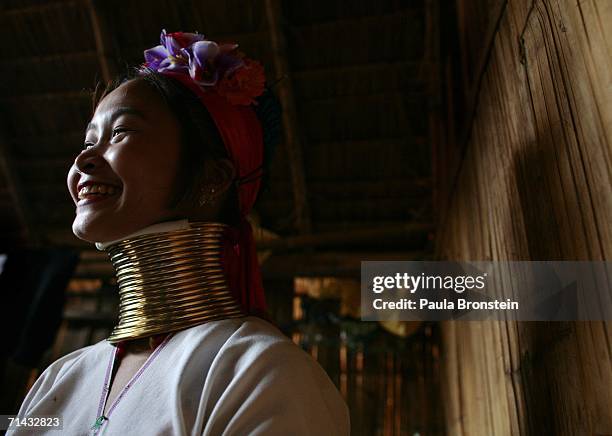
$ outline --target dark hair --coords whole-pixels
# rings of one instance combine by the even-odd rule
[[[181,135],[180,140],[182,146],[180,167],[185,170],[180,172],[172,205],[175,206],[183,201],[197,201],[200,194],[197,189],[199,186],[205,161],[229,158],[227,150],[212,118],[206,108],[195,94],[179,81],[156,72],[140,74],[136,68],[126,74],[118,77],[105,87],[97,85],[92,95],[93,113],[102,98],[124,83],[137,80],[146,84],[162,98],[179,123]],[[259,193],[267,186],[269,176],[268,171],[276,145],[280,142],[281,130],[280,104],[270,89],[266,88],[264,94],[257,98],[258,103],[254,108],[263,128],[264,146],[263,178]],[[239,217],[238,200],[236,187],[233,182],[222,210],[220,220],[233,225]]]

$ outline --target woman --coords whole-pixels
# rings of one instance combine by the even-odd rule
[[[73,233],[107,251],[116,270],[120,295],[120,320],[108,340],[80,349],[54,362],[35,383],[20,409],[20,417],[54,415],[63,418],[62,434],[151,435],[342,435],[350,433],[347,408],[332,382],[317,363],[264,318],[265,306],[250,225],[245,221],[259,189],[264,163],[264,143],[274,142],[276,115],[271,95],[264,88],[263,68],[228,44],[218,45],[198,34],[162,32],[161,45],[144,52],[146,61],[137,74],[112,85],[95,101],[95,111],[86,131],[85,145],[68,173],[68,187],[76,206]],[[20,428],[8,434],[28,433],[30,429]]]

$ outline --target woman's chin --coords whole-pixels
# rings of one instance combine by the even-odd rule
[[[155,219],[144,220],[142,216],[132,219],[124,214],[107,214],[103,217],[101,214],[81,213],[77,213],[72,225],[73,234],[78,238],[84,241],[92,243],[101,242],[108,242],[118,240],[150,225],[170,220],[164,215],[160,216]]]
[[[74,235],[78,238],[84,241],[91,243],[100,242],[106,239],[102,233],[98,231],[98,232],[91,228],[91,226],[83,226],[78,224],[76,219],[72,226],[72,230]]]
[[[99,242],[106,242],[115,240],[120,238],[126,234],[117,223],[110,220],[92,220],[86,219],[77,215],[72,225],[73,234],[78,238],[84,241],[92,243]]]

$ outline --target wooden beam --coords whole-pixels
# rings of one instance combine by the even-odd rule
[[[265,279],[272,279],[301,277],[349,277],[360,278],[361,261],[410,261],[433,260],[432,255],[423,251],[389,252],[361,251],[363,252],[333,252],[311,253],[295,253],[269,256],[261,265],[262,274]],[[74,276],[78,278],[99,278],[114,277],[115,272],[105,252],[85,254],[84,251]]]
[[[362,226],[356,227],[351,225],[345,226],[335,222],[336,230],[331,230],[314,234],[299,235],[290,237],[256,241],[258,251],[270,250],[275,251],[293,251],[308,248],[330,248],[337,247],[341,249],[351,246],[378,247],[404,245],[408,247],[411,241],[415,241],[435,231],[435,224],[426,222],[404,222],[388,221],[372,227]],[[61,229],[46,226],[42,232],[50,243],[89,250],[93,250],[93,244],[81,240],[75,237],[68,227]]]
[[[367,180],[346,181],[346,180],[319,180],[310,183],[312,193],[325,194],[333,194],[336,198],[351,199],[354,195],[358,197],[367,197],[374,195],[385,197],[397,197],[408,198],[417,195],[423,195],[431,192],[431,178],[427,177],[420,177],[412,179],[384,179],[367,181]]]
[[[96,44],[96,51],[102,74],[103,81],[107,84],[111,81],[117,71],[115,63],[109,53],[112,46],[112,39],[107,29],[107,26],[100,14],[102,2],[98,0],[88,0],[87,4]]]
[[[342,247],[354,245],[383,245],[386,243],[396,243],[400,241],[406,241],[417,236],[425,234],[434,230],[434,225],[429,223],[408,223],[392,226],[365,228],[346,231],[301,235],[273,240],[259,242],[257,245],[258,250],[272,250],[276,251],[301,249],[313,247]]]
[[[273,255],[266,259],[261,266],[263,279],[270,279],[302,277],[348,277],[359,278],[361,270],[361,261],[409,261],[432,260],[432,255],[422,251],[414,251],[410,252],[336,252],[314,253],[304,253]]]
[[[414,18],[414,23],[419,23],[421,20],[421,12],[420,7],[407,7],[402,10],[396,10],[388,12],[354,16],[337,16],[331,20],[320,21],[296,25],[292,25],[292,30],[313,29],[318,31],[324,29],[334,29],[341,26],[352,25],[360,26],[375,25],[382,23],[385,24],[389,21],[405,18]]]
[[[363,72],[370,72],[374,75],[384,77],[384,72],[393,69],[412,69],[417,72],[422,62],[398,60],[385,62],[375,62],[364,64],[353,64],[333,66],[320,66],[306,70],[295,72],[291,75],[297,80],[308,80],[317,77],[322,74],[327,75],[335,74],[348,75]]]
[[[311,232],[311,223],[310,210],[307,198],[307,191],[305,181],[302,154],[302,137],[300,133],[299,125],[290,75],[290,70],[287,59],[286,41],[282,27],[281,0],[265,0],[265,7],[269,28],[270,42],[273,55],[274,70],[277,78],[283,78],[275,89],[283,107],[282,116],[284,127],[285,145],[291,170],[294,202],[295,202],[296,226],[299,233],[306,234]]]
[[[341,105],[349,105],[349,106],[362,104],[393,101],[394,98],[402,97],[402,101],[411,103],[416,105],[417,104],[424,100],[427,95],[426,91],[421,89],[415,91],[411,93],[403,92],[398,89],[396,90],[392,90],[380,92],[364,92],[359,94],[353,93],[353,94],[329,96],[312,98],[313,97],[308,98],[305,102],[320,105],[330,105],[334,104]]]

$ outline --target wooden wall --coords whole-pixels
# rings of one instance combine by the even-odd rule
[[[450,195],[439,199],[438,209],[447,211],[439,220],[437,259],[469,260],[612,260],[612,19],[612,0],[508,0],[457,0],[462,49],[471,55],[464,58],[464,83],[477,85],[463,90],[473,94],[473,118],[462,144],[441,144],[448,152],[462,157],[452,186],[437,190]],[[442,324],[443,395],[448,435],[612,435],[612,322],[565,322],[561,323],[509,322],[446,322]],[[488,11],[490,16],[470,22],[470,10]],[[492,22],[495,31],[488,34]]]

